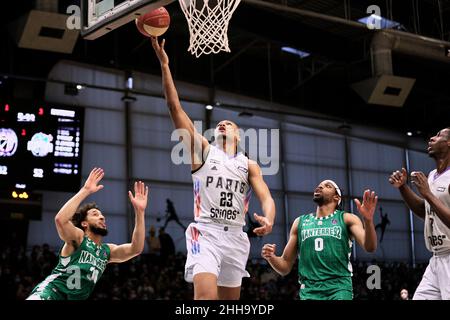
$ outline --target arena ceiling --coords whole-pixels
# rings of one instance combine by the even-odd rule
[[[450,0],[405,1],[341,0],[263,0],[276,6],[269,7],[258,6],[250,1],[243,0],[232,18],[229,31],[231,53],[203,56],[197,59],[187,52],[189,35],[185,19],[177,2],[167,6],[172,18],[171,27],[165,36],[172,69],[175,79],[191,82],[290,105],[302,109],[323,113],[325,117],[336,117],[349,124],[355,123],[380,126],[406,133],[410,131],[425,137],[439,128],[450,125],[450,56],[449,63],[435,61],[415,55],[393,54],[393,66],[395,75],[417,79],[413,89],[402,108],[368,104],[351,88],[352,83],[371,77],[370,43],[372,34],[367,28],[358,27],[351,23],[334,22],[329,19],[309,17],[296,13],[295,9],[306,10],[351,21],[367,16],[366,10],[369,5],[376,4],[380,6],[382,15],[400,23],[396,29],[445,41],[450,41]],[[149,43],[137,31],[133,24],[126,25],[94,41],[79,39],[72,54],[63,54],[18,48],[6,29],[10,22],[32,9],[33,1],[15,0],[15,6],[9,10],[1,10],[2,31],[2,42],[0,56],[0,73],[45,78],[52,66],[60,59],[68,59],[128,70],[137,70],[159,75],[159,66]],[[285,46],[309,52],[310,56],[302,58],[281,50]],[[69,5],[78,1],[60,0],[59,4],[61,13]],[[7,81],[3,81],[2,92],[7,95]],[[285,10],[282,5],[295,10]]]

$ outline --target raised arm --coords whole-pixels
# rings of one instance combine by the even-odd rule
[[[249,160],[249,181],[252,188],[255,193],[261,204],[261,207],[265,216],[260,216],[254,213],[255,220],[263,226],[253,229],[254,233],[260,236],[268,234],[272,231],[276,213],[274,201],[272,197],[269,189],[267,185],[263,179],[261,170],[258,164],[254,160]]]
[[[159,60],[161,65],[163,88],[169,111],[171,118],[176,129],[183,129],[188,136],[183,140],[190,148],[192,157],[195,157],[193,163],[192,169],[195,169],[202,164],[202,152],[205,152],[209,146],[209,142],[200,134],[196,131],[192,121],[183,109],[179,100],[178,94],[172,77],[169,65],[169,59],[164,49],[165,42],[164,38],[160,44],[157,37],[152,37],[151,39],[152,45]],[[201,148],[201,150],[195,150]]]
[[[124,262],[142,253],[145,241],[145,210],[147,205],[148,193],[148,189],[143,182],[139,181],[140,182],[135,182],[134,186],[135,196],[129,190],[129,198],[134,208],[135,216],[135,225],[131,243],[121,244],[123,245],[108,244],[110,251],[110,258],[109,262],[113,262],[117,263]]]
[[[294,222],[291,228],[290,235],[288,242],[285,248],[284,248],[282,256],[279,257],[275,255],[276,248],[276,244],[265,244],[262,249],[262,253],[261,254],[264,259],[266,259],[274,270],[281,275],[284,276],[290,273],[294,264],[296,259],[297,253],[298,230],[299,218],[297,218]]]
[[[84,234],[82,230],[77,227],[71,222],[72,218],[80,204],[90,195],[102,189],[104,185],[97,185],[104,176],[104,170],[100,168],[94,168],[90,173],[84,185],[76,195],[66,202],[55,217],[55,223],[59,237],[68,244],[77,247],[82,241]]]
[[[357,199],[354,200],[359,212],[363,216],[364,225],[361,221],[356,215],[349,213],[344,213],[344,221],[348,227],[352,235],[356,241],[365,251],[370,252],[374,252],[377,247],[377,236],[373,222],[373,218],[378,198],[373,191],[366,190],[363,195],[363,204]]]
[[[413,212],[416,215],[422,219],[426,218],[425,217],[425,208],[424,199],[423,199],[416,195],[406,183],[407,181],[407,173],[405,168],[402,168],[401,172],[397,170],[397,171],[393,172],[389,179],[389,181],[394,187],[398,188],[400,192],[403,199],[407,205]]]
[[[421,195],[429,204],[434,213],[435,213],[448,228],[450,228],[450,208],[446,205],[431,192],[428,182],[427,178],[423,172],[414,172],[411,174],[412,178],[412,182],[415,186]]]

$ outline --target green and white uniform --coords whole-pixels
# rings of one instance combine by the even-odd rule
[[[352,267],[350,259],[352,244],[350,233],[344,221],[344,211],[337,210],[333,213],[325,217],[317,218],[315,213],[304,215],[299,217],[298,231],[299,265],[298,269],[300,289],[299,294],[301,300],[350,300],[353,298],[352,279]]]
[[[98,245],[86,236],[84,236],[83,240],[79,247],[69,256],[65,257],[59,255],[59,262],[50,275],[42,282],[36,286],[27,300],[84,300],[88,298],[94,289],[96,283],[103,273],[110,258],[110,247],[106,244]]]

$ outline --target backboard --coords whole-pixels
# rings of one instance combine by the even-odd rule
[[[84,39],[93,40],[133,20],[140,15],[152,10],[168,4],[175,0],[81,0],[81,8],[82,12],[81,23],[82,21],[81,35]]]

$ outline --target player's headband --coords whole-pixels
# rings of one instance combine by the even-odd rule
[[[340,198],[338,202],[338,205],[340,205],[342,198],[342,194],[340,189],[336,183],[332,180],[326,180],[335,187],[336,191]]]

